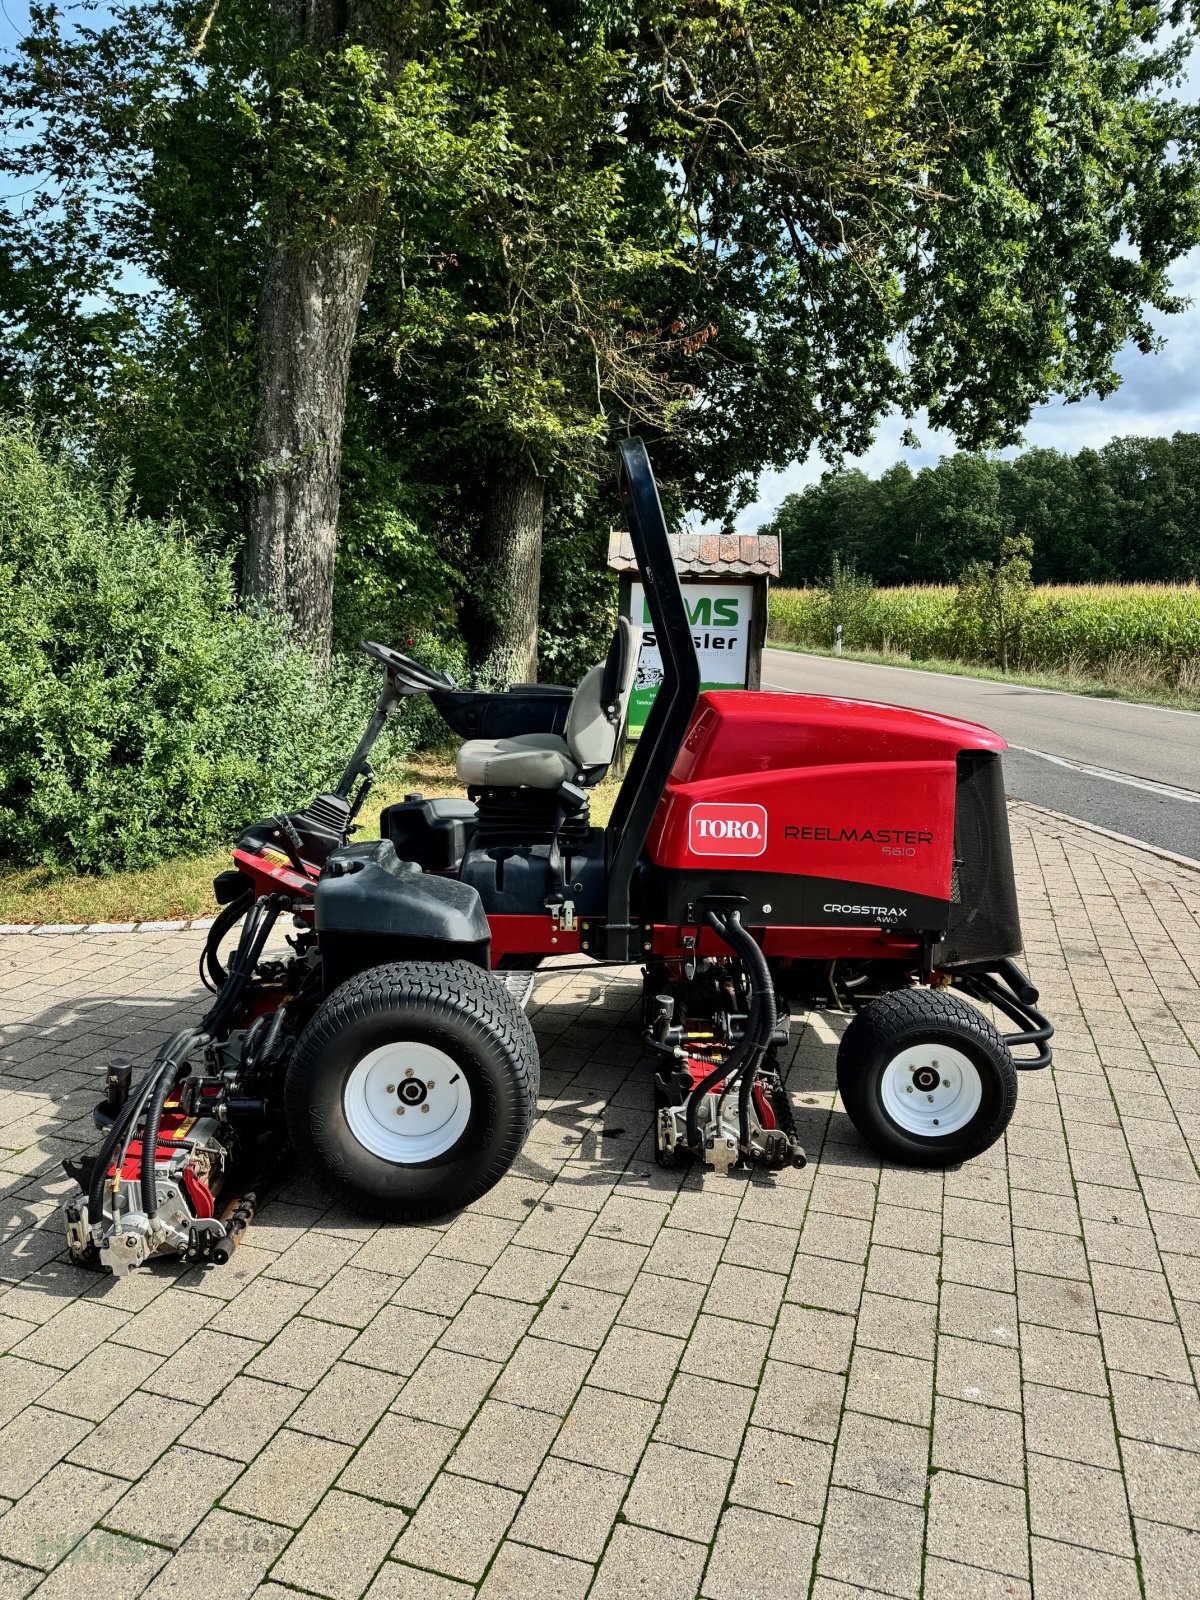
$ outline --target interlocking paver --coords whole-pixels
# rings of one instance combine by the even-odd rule
[[[528,1494],[524,1498],[512,1528],[512,1537],[546,1549],[592,1562],[600,1558],[628,1486],[627,1476],[552,1456],[545,1461]]]
[[[663,1532],[705,1542],[712,1538],[725,1497],[732,1469],[730,1461],[653,1442],[642,1458],[623,1509],[626,1521]]]
[[[306,1520],[349,1458],[349,1447],[324,1439],[318,1439],[284,1428],[266,1446],[239,1480],[224,1494],[222,1502],[227,1508],[278,1523],[299,1527]]]
[[[1030,1452],[1059,1457],[1102,1468],[1119,1468],[1120,1463],[1110,1401],[1099,1396],[1067,1390],[1027,1384],[1024,1399],[1026,1442]]]
[[[272,1576],[282,1583],[301,1587],[334,1600],[357,1600],[406,1522],[405,1514],[399,1509],[334,1489],[328,1493],[272,1568]]]
[[[438,1478],[395,1547],[397,1558],[477,1584],[522,1501],[515,1492],[446,1473]]]
[[[799,1027],[787,1074],[810,1168],[746,1180],[654,1167],[647,1142],[650,1068],[637,1065],[637,969],[540,974],[531,1015],[544,1047],[541,1115],[519,1167],[468,1213],[425,1228],[384,1227],[329,1205],[308,1178],[288,1179],[227,1267],[98,1279],[65,1261],[56,1212],[56,1155],[88,1144],[95,1068],[110,1052],[145,1057],[194,1005],[198,932],[89,933],[5,940],[2,985],[14,1015],[0,1052],[0,1193],[7,1199],[0,1279],[0,1593],[21,1596],[40,1580],[50,1600],[97,1588],[119,1600],[190,1592],[281,1600],[298,1589],[343,1600],[498,1600],[534,1594],[552,1600],[725,1600],[761,1592],[834,1600],[921,1594],[921,1600],[1191,1600],[1200,1563],[1200,960],[1200,874],[1018,804],[1012,820],[1030,969],[1059,1028],[1054,1074],[1026,1076],[1007,1140],[980,1159],[944,1173],[886,1166],[864,1148],[834,1096],[833,1049],[846,1017],[819,1013]]]
[[[1035,1591],[1040,1600],[1081,1600],[1090,1596],[1103,1596],[1103,1600],[1141,1600],[1136,1566],[1132,1560],[1035,1536],[1032,1542],[1033,1575]]]
[[[1023,1578],[1028,1575],[1029,1534],[1024,1490],[949,1472],[937,1472],[930,1483],[926,1548],[931,1554],[981,1568]]]
[[[498,1363],[433,1348],[400,1391],[393,1408],[410,1416],[458,1428],[465,1427],[502,1369]]]
[[[105,1517],[105,1525],[144,1540],[176,1548],[183,1542],[242,1471],[242,1464],[209,1453],[177,1446],[168,1451],[136,1484],[132,1485]]]
[[[673,1537],[630,1525],[622,1525],[617,1528],[599,1569],[590,1600],[659,1600],[689,1600],[697,1593],[707,1554],[705,1545]]]
[[[730,1506],[722,1517],[700,1591],[706,1600],[745,1600],[748,1595],[780,1595],[805,1592],[817,1540],[816,1529],[790,1519],[775,1517],[742,1506]]]
[[[582,1600],[593,1579],[593,1569],[585,1563],[506,1540],[497,1553],[483,1585],[478,1592],[481,1600],[530,1600],[535,1595],[541,1600]]]
[[[31,1566],[48,1569],[58,1564],[121,1494],[125,1484],[119,1479],[61,1462],[0,1518],[0,1556]]]
[[[553,1453],[573,1461],[629,1474],[633,1472],[659,1415],[659,1407],[653,1402],[585,1385],[579,1393],[567,1414],[554,1442]]]
[[[832,1489],[817,1555],[818,1571],[825,1576],[896,1596],[917,1596],[920,1587],[923,1516],[919,1508],[839,1488]]]
[[[181,1443],[248,1462],[253,1459],[304,1398],[302,1390],[240,1376],[200,1415],[183,1436]]]
[[[531,1408],[488,1400],[480,1409],[450,1460],[450,1470],[485,1482],[522,1491],[528,1489],[561,1426],[557,1417]]]

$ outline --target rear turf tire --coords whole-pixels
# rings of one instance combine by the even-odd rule
[[[861,1135],[881,1154],[904,1164],[936,1168],[960,1163],[984,1152],[1002,1136],[1016,1107],[1017,1071],[1009,1049],[991,1022],[967,1002],[941,989],[911,988],[890,992],[866,1005],[853,1019],[841,1041],[837,1061],[838,1089],[847,1112]]]
[[[368,969],[342,984],[320,1007],[298,1040],[284,1083],[284,1110],[290,1139],[299,1158],[337,1199],[357,1210],[388,1220],[417,1221],[445,1215],[478,1199],[507,1172],[527,1137],[536,1107],[539,1072],[537,1044],[524,1012],[497,978],[468,963],[399,962]]]

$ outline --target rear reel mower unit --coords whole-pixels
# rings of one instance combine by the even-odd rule
[[[363,646],[384,671],[381,698],[335,792],[247,828],[215,886],[221,907],[200,962],[214,1000],[198,1026],[173,1034],[135,1084],[129,1065],[113,1064],[95,1119],[103,1139],[94,1157],[66,1165],[77,1187],[64,1206],[72,1257],[122,1274],[160,1256],[220,1264],[242,1238],[265,1186],[290,1166],[308,1169],[341,1203],[394,1222],[432,1219],[470,1204],[503,1177],[522,1148],[537,1106],[538,1049],[525,1012],[538,964],[552,956],[643,966],[645,1041],[656,1063],[654,1145],[660,1164],[692,1159],[716,1170],[805,1164],[780,1066],[793,1009],[822,1006],[851,1015],[837,1054],[840,1101],[862,1136],[888,1159],[937,1167],[968,1159],[1001,1137],[1015,1106],[1018,1069],[1048,1065],[1051,1028],[1015,959],[1021,944],[997,735],[957,719],[870,703],[801,695],[701,692],[697,655],[645,446],[622,442],[621,495],[663,665],[663,680],[604,829],[590,823],[589,790],[606,774],[622,740],[641,636],[621,618],[607,656],[575,688],[460,689],[445,675],[377,643]],[[422,692],[459,736],[463,799],[408,798],[383,810],[378,841],[352,839],[372,782],[371,748],[400,697]],[[982,1003],[1015,1025],[1002,1036],[980,1008]]]

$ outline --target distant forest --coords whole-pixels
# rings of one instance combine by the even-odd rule
[[[992,559],[1004,534],[1029,534],[1035,547],[1033,578],[1036,583],[1183,582],[1200,580],[1200,433],[1177,432],[1172,438],[1118,437],[1099,450],[1086,449],[1073,456],[1048,449],[1032,449],[1011,460],[960,452],[916,473],[901,461],[873,480],[860,470],[842,471],[787,498],[763,531],[781,534],[784,585],[818,585],[828,577],[834,556],[880,585],[953,582],[972,558]]]

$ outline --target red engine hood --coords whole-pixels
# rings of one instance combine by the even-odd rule
[[[702,694],[671,776],[671,782],[683,783],[735,774],[763,773],[788,768],[872,761],[953,759],[961,749],[1002,750],[1008,747],[1002,737],[979,725],[945,715],[857,699],[788,693],[724,691]]]
[[[956,756],[965,750],[1002,751],[1006,741],[985,728],[952,717],[871,702],[825,696],[736,691],[703,693],[655,816],[647,842],[650,860],[664,867],[814,875],[948,898],[952,866]]]

